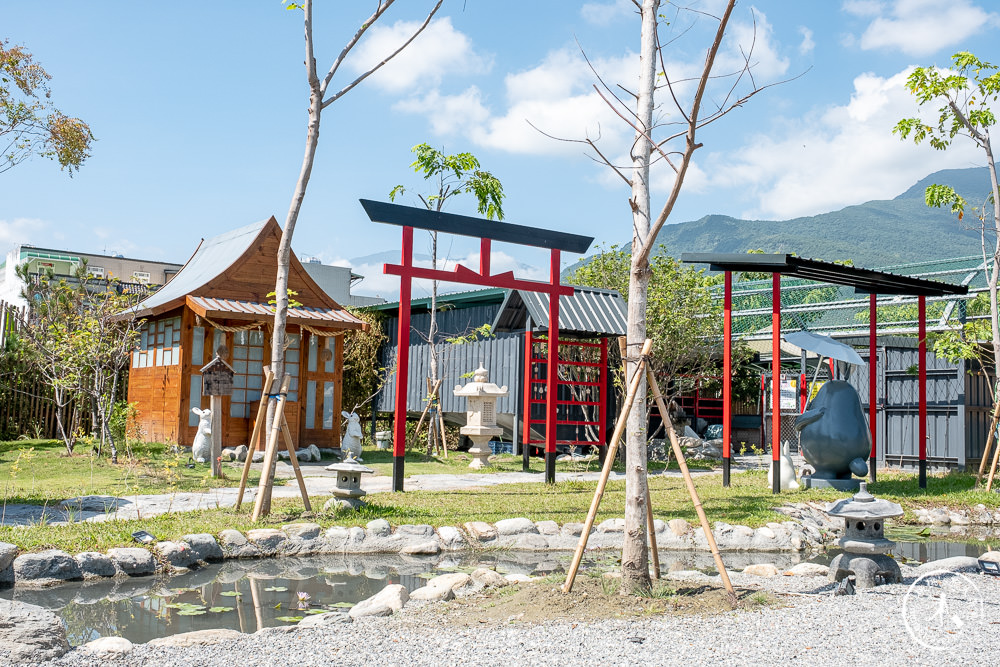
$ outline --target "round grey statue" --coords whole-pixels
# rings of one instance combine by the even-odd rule
[[[844,490],[857,489],[859,484],[851,475],[865,476],[868,472],[867,460],[871,450],[871,437],[860,399],[854,387],[849,382],[833,380],[825,383],[809,405],[807,410],[796,419],[795,428],[799,433],[800,446],[805,459],[815,469],[813,474],[802,478],[806,487],[830,487]]]

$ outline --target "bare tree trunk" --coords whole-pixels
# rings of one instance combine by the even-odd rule
[[[639,255],[640,249],[649,244],[650,216],[649,171],[652,146],[647,138],[652,130],[657,43],[656,30],[659,0],[644,0],[642,7],[642,26],[640,52],[640,74],[636,108],[638,129],[632,151],[633,167],[632,171],[633,253],[634,260],[630,271],[627,323],[628,362],[627,367],[629,375],[636,372],[639,352],[646,338],[646,313],[648,286],[651,274],[647,254]],[[625,531],[622,559],[622,594],[634,594],[651,588],[648,560],[648,537],[646,533],[647,453],[646,382],[643,376],[627,421],[626,442],[626,486]]]
[[[993,196],[994,231],[995,237],[994,241],[993,264],[988,282],[990,305],[991,328],[994,363],[994,381],[1000,378],[1000,309],[998,309],[998,281],[1000,281],[1000,201],[997,174],[988,130],[983,130],[983,146],[987,156],[987,161]]]
[[[439,375],[439,351],[436,344],[438,330],[436,314],[437,308],[438,281],[434,280],[432,284],[430,310],[430,319],[428,333],[428,341],[430,348],[430,362],[431,386],[435,388]],[[438,242],[438,232],[434,231],[431,235],[432,249],[432,269],[436,270],[438,266],[437,262]],[[435,440],[436,426],[433,419],[427,434],[428,455],[432,452]]]

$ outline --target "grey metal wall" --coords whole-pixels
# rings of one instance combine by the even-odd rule
[[[465,412],[466,400],[454,397],[453,392],[455,385],[463,385],[471,380],[460,377],[475,370],[481,362],[489,373],[490,381],[500,386],[507,385],[509,394],[497,401],[497,413],[516,414],[521,398],[521,360],[524,343],[523,333],[503,333],[491,338],[469,343],[457,344],[439,344],[440,360],[439,372],[442,379],[442,407],[445,412]],[[411,338],[408,371],[407,408],[408,412],[420,412],[425,408],[426,385],[425,378],[430,378],[430,346],[420,338],[415,342]],[[382,411],[392,411],[396,387],[394,372],[379,395],[378,407]],[[382,366],[393,367],[397,356],[397,346],[394,340],[383,347]]]
[[[926,356],[927,378],[927,457],[931,466],[965,467],[969,459],[980,457],[988,426],[989,398],[985,380],[966,373],[966,363],[954,364],[937,357],[929,350]],[[918,373],[919,352],[914,339],[894,339],[879,347],[877,353],[877,459],[881,465],[911,467],[919,460],[919,414]],[[859,347],[858,351],[867,363],[862,366],[847,365],[846,378],[858,390],[867,416],[869,408],[869,376],[867,349]]]

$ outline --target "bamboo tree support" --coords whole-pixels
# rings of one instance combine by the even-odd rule
[[[648,484],[648,473],[645,496],[647,533],[650,537],[649,544],[652,562],[653,578],[660,579],[660,567],[654,520],[651,501],[651,496]],[[627,368],[626,364],[627,356],[627,338],[621,335],[618,340],[623,366],[623,371],[627,374]]]
[[[1000,461],[1000,446],[996,446],[989,474],[987,479],[986,492],[991,492],[998,465],[998,461]]]
[[[612,437],[609,443],[604,465],[586,521],[565,582],[562,589],[565,594],[570,592],[580,565],[599,506],[602,499],[618,448],[618,444],[626,426],[628,414],[634,401],[652,343],[652,339],[646,339],[641,350],[638,365],[630,383],[627,394]]]
[[[283,419],[283,410],[291,377],[287,372],[284,376],[278,395],[276,410],[271,429],[266,445],[262,471],[251,520],[256,523],[263,514],[269,513],[270,497],[273,486],[272,468],[277,454],[277,442]]]
[[[248,450],[242,473],[235,508],[240,510],[252,463],[253,455],[256,449],[256,444],[262,430],[265,421],[269,394],[273,392],[274,373],[269,365],[265,370],[264,386],[264,394],[261,399],[252,434],[248,446]]]
[[[443,458],[447,459],[448,455],[447,444],[445,432],[445,424],[443,418],[443,412],[440,405],[440,401],[439,400],[437,414],[439,425],[440,446]]]
[[[290,457],[290,461],[294,471],[299,487],[305,510],[311,512],[312,510],[305,483],[298,461],[294,446],[291,439],[290,430],[285,416],[282,411],[281,416],[281,430],[285,447]]]
[[[995,441],[997,427],[1000,420],[1000,395],[995,394],[996,398],[987,440],[981,459],[976,480],[976,487],[980,484],[985,470],[986,464]]]
[[[664,400],[652,371],[647,367],[647,384],[651,389],[670,441],[672,450],[680,468],[717,568],[725,588],[732,596],[736,595],[723,562],[706,515],[696,489],[671,421]]]

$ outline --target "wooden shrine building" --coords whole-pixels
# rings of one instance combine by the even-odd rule
[[[191,446],[197,430],[198,416],[191,412],[191,407],[209,408],[210,398],[202,395],[202,368],[217,355],[234,370],[231,395],[222,398],[222,447],[235,447],[249,442],[263,389],[263,368],[270,363],[273,308],[268,303],[274,290],[281,230],[274,217],[203,241],[180,271],[164,287],[138,304],[131,315],[145,319],[139,343],[133,354],[129,377],[128,400],[137,404],[138,422],[145,440]],[[294,299],[302,305],[288,308],[285,369],[292,377],[285,412],[295,446],[340,447],[340,423],[344,332],[367,326],[343,308],[318,286],[291,252],[288,284]]]

